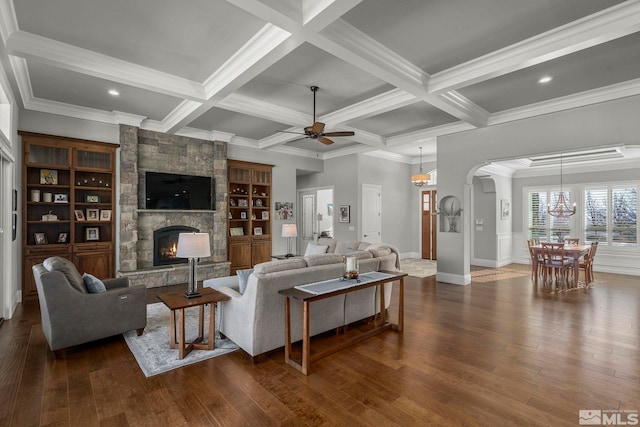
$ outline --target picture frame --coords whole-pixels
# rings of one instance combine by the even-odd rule
[[[88,203],[100,203],[100,196],[97,194],[86,194],[85,197],[85,202]]]
[[[240,212],[240,218],[243,219],[247,219],[247,213],[245,211],[241,211],[243,212]]]
[[[230,235],[233,236],[242,236],[244,235],[244,231],[243,227],[234,227],[230,228]]]
[[[340,205],[339,208],[339,217],[338,219],[339,223],[350,223],[350,205]]]
[[[248,207],[248,200],[246,199],[238,199],[237,203],[238,205],[238,207]]]
[[[100,221],[111,221],[112,215],[112,211],[110,210],[101,210],[100,213]]]
[[[54,203],[68,203],[69,201],[69,196],[66,194],[54,194]]]
[[[68,243],[69,233],[67,232],[59,232],[58,234],[57,243]]]
[[[508,219],[510,215],[510,200],[506,199],[501,199],[500,212],[501,210],[501,219]]]
[[[34,241],[36,245],[44,245],[48,244],[46,233],[42,232],[34,232]]]
[[[99,209],[86,209],[86,220],[89,221],[98,221],[100,220],[100,216]]]
[[[264,220],[268,220],[269,218],[269,211],[262,211],[261,215],[261,219]]]
[[[254,235],[261,235],[263,234],[263,230],[262,227],[255,227],[254,230]]]
[[[86,218],[83,211],[81,210],[74,210],[75,220],[78,221],[85,221],[86,219]]]
[[[41,169],[40,172],[40,184],[49,185],[57,185],[58,183],[58,172],[57,170],[47,169]]]
[[[99,227],[86,227],[85,230],[85,240],[88,241],[98,241],[99,239]]]
[[[263,205],[262,200],[260,199],[256,199],[255,202],[255,206],[258,207],[262,207]]]

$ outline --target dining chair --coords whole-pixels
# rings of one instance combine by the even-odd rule
[[[528,247],[531,259],[531,267],[532,269],[531,276],[537,283],[537,279],[541,276],[543,264],[544,261],[542,255],[537,251],[534,248],[540,245],[539,239],[532,238],[527,240]]]
[[[589,251],[582,259],[579,264],[579,268],[584,271],[585,283],[587,284],[591,283],[594,279],[593,270],[593,260],[597,251],[598,243],[597,241],[592,243]]]
[[[579,238],[575,238],[565,237],[564,240],[565,244],[572,244],[576,245],[579,244]]]
[[[573,260],[569,257],[565,256],[564,243],[541,243],[543,255],[543,280],[545,284],[549,280],[549,276],[555,274],[556,282],[559,282],[559,278],[563,282],[567,282],[569,275],[569,271],[573,269]]]

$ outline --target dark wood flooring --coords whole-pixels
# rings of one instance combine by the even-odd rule
[[[71,349],[64,359],[55,360],[43,337],[37,304],[24,304],[0,328],[0,426],[60,426],[303,425],[315,426],[396,425],[577,426],[580,409],[640,409],[640,277],[597,273],[594,288],[552,293],[550,289],[532,283],[529,275],[473,282],[468,287],[437,283],[434,278],[406,278],[405,331],[401,334],[390,331],[314,363],[312,375],[304,376],[283,363],[283,350],[273,351],[255,366],[244,352],[239,351],[145,379],[121,335]],[[149,300],[154,301],[157,290],[149,291]],[[525,270],[528,266],[508,266]]]

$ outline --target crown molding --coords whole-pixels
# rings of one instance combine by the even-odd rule
[[[104,79],[171,96],[195,100],[204,100],[204,90],[202,85],[196,82],[122,60],[23,31],[15,31],[7,41],[7,50],[11,54],[43,63],[52,66]]]
[[[314,159],[325,160],[323,153],[319,153],[311,150],[307,150],[294,147],[289,147],[280,145],[273,147],[269,148],[268,151],[302,157]]]
[[[27,103],[33,98],[33,92],[29,76],[27,63],[24,59],[10,55],[9,56],[9,60],[22,102],[23,106],[26,108]]]
[[[404,155],[380,150],[375,150],[377,151],[373,151],[362,153],[364,155],[379,158],[385,160],[394,161],[399,163],[412,164],[414,163],[412,158]]]
[[[147,119],[146,117],[127,113],[118,111],[112,111],[116,119],[118,124],[123,124],[136,127],[140,127],[143,121]]]
[[[481,82],[591,47],[635,32],[640,29],[640,3],[636,1],[628,1],[533,37],[451,68],[433,75],[427,85],[429,93],[438,94]]]
[[[7,41],[12,34],[19,30],[17,18],[12,0],[0,0],[0,36],[2,39],[4,45],[6,45]]]
[[[85,107],[80,107],[70,104],[54,101],[46,100],[38,98],[33,98],[26,102],[25,103],[25,108],[30,110],[73,118],[112,124],[119,124],[117,115],[113,112],[108,112],[101,110],[93,109]]]
[[[438,108],[476,127],[486,127],[490,114],[485,110],[465,97],[461,94],[455,91],[440,94],[436,97],[430,96],[428,102]]]

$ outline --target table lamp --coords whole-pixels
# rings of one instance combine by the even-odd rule
[[[192,298],[201,296],[197,291],[197,264],[199,258],[211,256],[209,233],[197,233],[180,233],[178,239],[176,257],[181,258],[188,258],[189,262],[189,272],[188,289],[185,294],[185,298]]]
[[[297,229],[296,224],[283,224],[282,229],[282,237],[288,238],[287,251],[286,258],[293,257],[291,239],[297,237]]]

